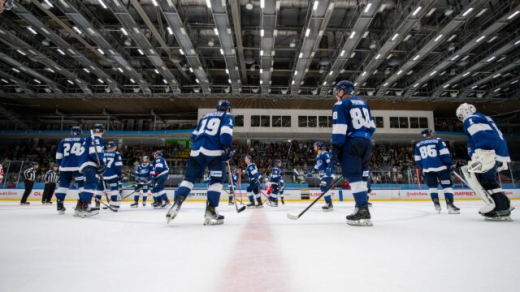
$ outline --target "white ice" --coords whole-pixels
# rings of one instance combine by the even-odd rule
[[[442,214],[437,214],[430,202],[375,202],[371,210],[374,227],[353,227],[345,224],[345,216],[352,212],[352,202],[337,202],[333,213],[320,212],[321,202],[297,221],[287,220],[286,213],[298,214],[308,203],[288,203],[282,207],[250,210],[237,214],[232,206],[221,205],[221,214],[226,216],[225,224],[220,226],[203,226],[203,202],[186,202],[177,218],[168,225],[164,216],[166,211],[147,208],[129,209],[129,203],[124,203],[121,211],[115,214],[107,210],[92,218],[82,219],[72,217],[73,202],[67,204],[67,215],[56,215],[55,206],[42,206],[34,201],[30,207],[22,207],[13,202],[0,202],[0,291],[50,291],[54,292],[131,291],[366,291],[519,291],[518,270],[520,266],[520,210],[512,212],[513,222],[486,222],[477,212],[482,203],[475,201],[460,201],[461,215],[449,215],[444,207]],[[517,207],[520,201],[512,201]]]

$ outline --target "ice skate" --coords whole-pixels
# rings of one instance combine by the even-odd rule
[[[25,206],[31,205],[30,204],[30,202],[22,202],[24,203],[20,203],[20,205]]]
[[[507,209],[509,210],[497,211],[493,211],[482,215],[484,216],[486,221],[512,221],[512,220],[510,216],[511,212],[511,209]]]
[[[170,223],[177,215],[178,214],[185,199],[185,197],[181,196],[177,196],[179,197],[175,198],[173,206],[170,209],[166,215],[167,221],[167,223]]]
[[[96,215],[99,214],[99,208],[97,207],[89,207],[91,206],[87,203],[78,203],[77,210],[78,208],[78,215],[77,217],[85,218],[87,217],[91,217]]]
[[[373,225],[371,221],[371,216],[367,205],[362,207],[358,207],[355,209],[353,214],[349,215],[346,217],[348,226],[349,225],[356,226],[373,226]]]
[[[162,200],[159,200],[155,201],[152,205],[153,208],[155,209],[160,208],[162,204]]]
[[[78,201],[76,206],[75,207],[73,216],[76,217],[80,217],[80,204],[82,204]]]
[[[138,204],[139,206],[138,202],[135,202],[129,206],[132,208],[138,208]]]
[[[100,206],[101,204],[99,199],[96,199],[95,202],[95,206],[96,208],[100,208]]]
[[[330,203],[322,207],[322,211],[325,212],[332,212],[333,210],[333,205],[334,204]]]
[[[224,222],[224,216],[218,214],[216,207],[207,205],[205,215],[204,225],[222,225]]]
[[[143,202],[142,205],[144,207],[146,207],[147,203],[146,205],[146,202]]]
[[[370,202],[368,202],[367,206],[370,207],[372,207],[372,203]]]
[[[460,214],[460,209],[457,207],[451,202],[447,202],[447,207],[449,215],[450,214]]]
[[[234,204],[234,202],[233,201],[229,201],[228,204],[229,206],[233,206]]]
[[[281,202],[283,206],[285,203],[284,198],[281,198]]]
[[[432,202],[434,202],[434,206],[436,211],[440,214],[441,212],[441,206],[438,200],[439,199],[436,199]]]
[[[57,210],[59,214],[60,215],[64,215],[66,210],[66,208],[64,206],[63,201],[58,201],[57,204]]]
[[[160,207],[162,209],[170,206],[170,202],[167,198],[165,201],[163,201]]]
[[[256,208],[256,205],[254,203],[250,203],[245,206],[249,209]]]

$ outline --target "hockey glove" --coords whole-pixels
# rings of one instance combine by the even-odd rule
[[[447,165],[447,167],[450,173],[453,172],[457,171],[456,170],[456,165],[452,164],[451,165]]]
[[[496,163],[496,155],[494,150],[488,150],[476,149],[472,156],[471,160],[468,164],[468,171],[476,173],[484,173],[488,171],[494,167]]]
[[[96,172],[98,175],[102,175],[105,171],[106,170],[106,166],[104,164],[100,165],[97,169]]]
[[[232,158],[234,154],[234,149],[233,151],[232,147],[225,147],[221,157],[222,161],[227,162],[232,159]]]

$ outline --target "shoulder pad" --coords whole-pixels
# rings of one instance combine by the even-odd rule
[[[342,103],[341,99],[340,101],[338,101],[334,104],[337,105],[341,105]]]

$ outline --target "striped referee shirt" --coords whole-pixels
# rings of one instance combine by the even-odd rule
[[[36,170],[32,167],[31,167],[24,171],[24,179],[26,180],[35,181],[36,177]]]
[[[58,183],[59,177],[59,173],[52,170],[48,170],[50,171],[47,171],[44,177],[44,182],[49,183],[54,183],[54,184]]]

